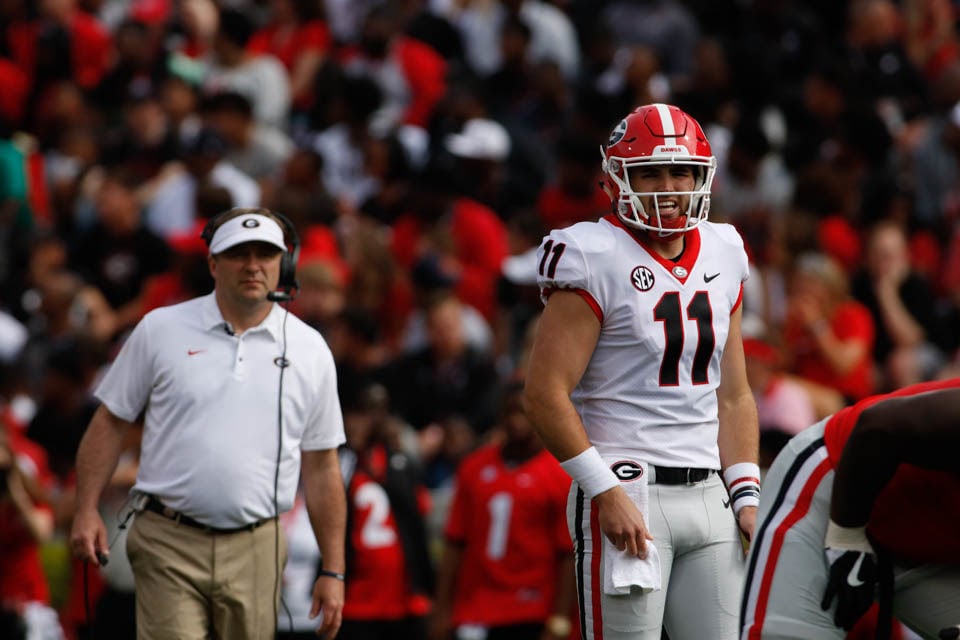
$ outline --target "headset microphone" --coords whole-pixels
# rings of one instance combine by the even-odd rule
[[[291,294],[284,291],[271,291],[267,293],[266,298],[268,301],[275,302],[285,302],[290,301],[294,298]]]

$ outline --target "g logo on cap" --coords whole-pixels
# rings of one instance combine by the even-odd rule
[[[260,226],[260,222],[254,218],[248,218],[242,222],[242,226],[246,228],[255,228]]]

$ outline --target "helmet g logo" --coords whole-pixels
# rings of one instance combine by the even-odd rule
[[[639,464],[633,461],[620,461],[612,464],[611,469],[618,478],[623,482],[629,482],[640,478],[643,474],[643,467]]]
[[[609,148],[622,140],[626,132],[627,126],[627,120],[623,118],[611,132],[607,145]]]

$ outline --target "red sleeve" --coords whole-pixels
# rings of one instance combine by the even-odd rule
[[[550,287],[541,289],[541,297],[544,301],[551,296],[555,292],[560,290],[573,292],[580,296],[590,307],[602,326],[604,317],[603,312],[599,304],[590,292],[584,289],[578,288],[573,289],[569,288]]]
[[[425,517],[429,514],[432,508],[432,501],[430,492],[426,487],[421,485],[417,489],[416,496],[419,512]]]
[[[397,54],[406,79],[411,89],[411,102],[403,118],[404,123],[425,127],[436,105],[445,92],[446,61],[429,46],[409,38],[400,38],[397,47]]]
[[[332,41],[329,29],[325,23],[321,21],[311,21],[303,26],[298,35],[298,44],[301,51],[314,50],[324,54],[330,49]]]
[[[71,26],[71,50],[73,57],[73,67],[76,81],[81,87],[88,89],[97,85],[102,79],[109,67],[111,47],[111,39],[109,33],[93,18],[78,11]]]
[[[732,307],[730,314],[731,316],[739,308],[742,303],[743,293],[743,283],[741,283],[739,291],[738,296]]]
[[[499,276],[502,262],[509,254],[509,242],[506,227],[493,211],[477,202],[461,199],[454,204],[452,232],[456,246],[457,256],[462,263],[472,265],[485,270],[491,275]]]
[[[464,472],[464,466],[462,464],[456,475],[454,494],[451,501],[444,530],[444,536],[448,541],[460,543],[466,540],[468,529],[467,515],[468,511],[468,477]]]
[[[399,266],[407,269],[411,268],[417,257],[417,249],[420,227],[419,223],[412,214],[403,214],[393,223],[391,245],[392,253]]]
[[[247,43],[246,50],[251,53],[262,54],[270,52],[270,44],[272,36],[272,27],[264,27],[256,32]]]
[[[0,86],[4,87],[0,94],[0,115],[12,123],[19,123],[23,116],[30,87],[30,83],[24,71],[11,61],[0,57]]]
[[[859,303],[852,302],[844,305],[838,310],[831,324],[833,330],[840,339],[861,339],[871,347],[874,341],[875,327],[872,317],[867,309]]]

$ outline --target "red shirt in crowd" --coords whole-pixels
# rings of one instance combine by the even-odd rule
[[[0,497],[0,602],[14,603],[37,602],[49,604],[50,599],[49,589],[40,558],[40,546],[23,521],[16,506],[9,497],[5,487],[4,495]],[[46,454],[41,447],[10,429],[8,433],[10,446],[21,472],[42,486],[49,487],[53,478],[48,468]],[[48,505],[37,504],[38,509],[52,511]]]
[[[840,304],[829,320],[831,330],[840,341],[859,340],[865,343],[866,347],[863,357],[849,372],[843,373],[836,372],[819,350],[814,339],[805,328],[794,322],[788,321],[785,331],[786,344],[793,355],[793,372],[806,379],[837,390],[847,398],[859,400],[873,393],[872,353],[875,336],[875,326],[869,311],[864,305],[853,301],[848,301]]]
[[[69,37],[73,80],[83,89],[92,89],[100,82],[109,67],[111,58],[111,40],[109,32],[92,16],[82,11],[75,11],[71,16],[66,27]],[[32,77],[36,66],[37,56],[37,43],[42,25],[41,21],[36,20],[11,24],[7,32],[10,56],[23,71]]]
[[[289,30],[285,25],[271,24],[261,29],[253,35],[247,45],[247,51],[258,54],[270,54],[276,57],[281,61],[288,71],[292,71],[296,60],[303,52],[314,51],[325,55],[330,50],[332,40],[329,29],[325,23],[318,20],[313,20]]]
[[[557,185],[547,185],[539,195],[536,208],[545,229],[556,229],[563,228],[582,221],[595,221],[610,212],[610,201],[607,195],[599,188],[591,190],[591,195],[587,197],[575,197],[564,191]]]
[[[454,257],[461,268],[455,291],[459,299],[475,308],[489,320],[493,318],[496,307],[496,284],[501,272],[501,264],[509,254],[508,233],[504,224],[491,209],[475,201],[464,198],[456,199],[451,208],[447,231],[452,239]],[[415,215],[407,213],[399,217],[393,225],[392,248],[394,256],[400,266],[409,271],[420,256],[424,237],[430,232]]]

